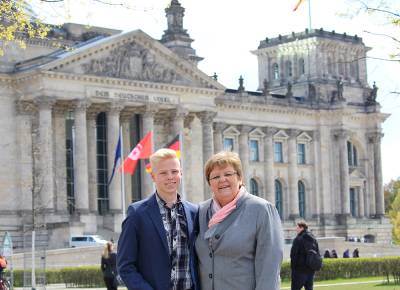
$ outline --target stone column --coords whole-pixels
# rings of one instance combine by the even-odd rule
[[[55,166],[54,170],[55,176],[55,189],[57,193],[56,198],[56,211],[64,214],[68,212],[67,201],[67,189],[66,185],[67,181],[66,174],[66,112],[71,109],[65,106],[58,106],[54,108],[54,147],[56,154],[54,155],[55,161]]]
[[[248,126],[242,125],[237,128],[240,130],[239,141],[239,155],[242,163],[243,171],[243,181],[246,187],[250,190],[249,185],[250,181],[249,176],[250,176],[249,167],[249,133],[252,127]]]
[[[98,210],[98,204],[97,197],[98,199],[97,176],[97,151],[96,134],[96,120],[98,112],[96,111],[90,110],[86,113],[87,121],[87,131],[88,161],[88,178],[89,182],[88,187],[89,211],[93,214],[97,214]]]
[[[359,217],[363,218],[365,214],[364,207],[364,194],[365,190],[364,186],[360,186],[358,189],[358,209]]]
[[[75,194],[75,206],[77,213],[85,215],[89,213],[89,196],[88,159],[87,125],[86,118],[86,113],[87,109],[90,104],[89,100],[80,100],[76,102],[74,123],[75,127],[75,139],[76,143],[74,145],[74,172]]]
[[[214,123],[214,137],[213,135],[214,143],[214,152],[217,153],[223,150],[223,130],[226,126],[226,124],[217,122],[218,123]]]
[[[53,106],[56,100],[49,97],[43,96],[36,99],[36,101],[39,107],[39,149],[40,153],[39,162],[39,168],[40,172],[37,186],[39,189],[40,200],[38,206],[40,210],[49,211],[54,211],[55,196],[54,193],[54,175],[53,142],[52,106]]]
[[[320,173],[331,172],[335,170],[331,164],[332,161],[330,157],[334,147],[331,142],[333,142],[331,132],[328,125],[320,125],[318,131],[319,140],[316,140],[320,144],[316,144],[317,148],[316,157],[318,155],[319,163],[315,162],[315,170],[319,171]],[[333,220],[334,204],[334,194],[332,191],[331,180],[330,176],[333,174],[320,174],[320,186],[317,190],[316,194],[320,196],[322,200],[321,199],[320,217],[325,224],[328,220]]]
[[[19,206],[23,213],[23,219],[25,223],[32,223],[32,198],[33,176],[33,157],[32,126],[32,121],[35,110],[35,106],[33,103],[26,101],[18,101],[16,105],[17,109],[17,145],[20,163],[18,167],[19,171],[20,192],[17,194]]]
[[[313,138],[312,142],[313,148],[313,166],[314,184],[312,192],[311,192],[305,196],[309,198],[306,203],[306,216],[313,217],[319,216],[321,212],[321,197],[320,193],[321,183],[320,158],[319,154],[320,150],[320,134],[318,130],[314,130],[313,133]]]
[[[288,132],[289,136],[288,143],[288,166],[289,164],[288,173],[288,182],[290,211],[289,218],[291,219],[295,219],[299,217],[299,208],[298,187],[297,164],[297,140],[296,138],[300,131],[291,128]]]
[[[181,143],[180,154],[181,154],[180,158],[181,168],[183,169],[185,166],[186,158],[187,156],[184,144],[184,125],[185,117],[188,113],[188,110],[182,107],[183,106],[178,106],[174,113],[173,114],[173,120],[172,124],[173,128],[173,137],[174,137],[179,134],[180,141]],[[185,200],[187,199],[187,190],[184,183],[185,183],[185,172],[183,172],[183,176],[181,181],[181,185],[179,189],[178,189],[182,198]]]
[[[154,130],[154,116],[158,109],[153,106],[147,106],[145,111],[142,116],[142,138],[150,131],[154,132],[153,133],[153,143],[152,145],[154,150],[154,140],[156,140],[156,138]],[[155,189],[154,185],[151,178],[151,175],[142,170],[142,197],[146,197],[154,193]]]
[[[368,192],[367,196],[369,197],[368,200],[369,205],[368,207],[368,211],[366,208],[366,213],[368,217],[374,217],[376,214],[376,207],[375,180],[375,176],[374,167],[375,169],[374,160],[374,133],[367,133],[367,142],[368,140],[367,147],[368,156],[367,179],[367,188]]]
[[[107,113],[107,154],[108,176],[108,180],[111,176],[114,162],[115,154],[115,150],[118,142],[120,125],[120,113],[123,107],[119,102],[113,102],[110,107],[110,109]],[[121,184],[120,173],[116,172],[111,183],[110,183],[108,192],[109,196],[110,212],[114,214],[122,214],[121,199]]]
[[[376,212],[376,216],[379,217],[384,216],[385,211],[384,208],[384,195],[383,191],[382,172],[381,148],[381,138],[383,137],[383,133],[377,132],[371,137],[373,138],[374,164],[375,189]]]
[[[216,114],[215,112],[205,111],[198,114],[199,119],[200,117],[202,128],[203,150],[203,165],[205,164],[208,159],[212,156],[214,147],[213,136],[213,120]],[[208,184],[206,180],[204,178],[204,186],[203,190],[204,194],[204,199],[208,199],[210,196],[208,188]]]
[[[181,139],[183,137],[184,123],[185,116],[188,114],[188,110],[180,106],[175,110],[173,120],[173,133],[174,137],[179,134],[181,135]]]
[[[131,149],[130,136],[130,121],[132,117],[133,113],[129,112],[124,112],[121,114],[121,118],[122,138],[123,142],[122,147],[123,147],[122,158],[126,158],[129,154]],[[132,201],[132,178],[130,175],[126,174],[124,176],[125,206],[125,212]]]
[[[348,157],[347,144],[349,133],[345,130],[339,130],[335,133],[338,139],[338,143],[340,163],[340,174],[339,174],[341,182],[340,186],[341,192],[341,214],[346,216],[350,216],[350,196],[349,192],[350,188],[349,183],[349,172]]]
[[[274,181],[275,183],[274,176],[275,178],[274,169],[274,153],[273,136],[277,129],[267,127],[263,130],[265,134],[264,141],[264,157],[265,159],[264,164],[265,186],[266,191],[265,194],[267,200],[274,204],[275,204],[275,186]]]

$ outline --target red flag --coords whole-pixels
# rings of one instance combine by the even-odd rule
[[[152,153],[152,132],[150,131],[135,147],[124,161],[123,166],[124,167],[119,169],[125,173],[133,174],[135,170],[138,160],[141,159],[149,158],[149,157]]]
[[[181,152],[180,151],[180,135],[178,134],[179,135],[175,136],[173,140],[164,146],[162,147],[165,148],[171,149],[175,151],[176,151],[177,158],[180,159]],[[147,173],[151,173],[152,171],[151,163],[150,163],[149,159],[145,159],[144,161],[145,165],[145,169]]]
[[[298,0],[297,4],[296,5],[293,10],[293,12],[297,10],[300,5],[303,1],[304,0]]]

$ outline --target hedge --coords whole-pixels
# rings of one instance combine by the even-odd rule
[[[323,268],[315,274],[315,280],[326,280],[337,279],[356,278],[365,277],[386,276],[388,281],[391,276],[397,284],[400,284],[400,257],[396,256],[394,257],[366,258],[351,258],[323,259]],[[283,281],[289,281],[291,272],[289,262],[284,262],[281,269],[281,277]]]
[[[353,258],[323,259],[323,267],[320,271],[316,272],[315,280],[324,280],[354,278],[380,276],[385,276],[389,282],[389,278],[393,278],[396,284],[400,284],[400,257],[394,257],[368,258]],[[85,267],[70,267],[58,269],[47,269],[46,274],[47,284],[65,283],[67,287],[84,287],[88,288],[95,287],[104,287],[104,283],[101,271],[99,266],[87,266]],[[290,281],[290,277],[291,271],[289,262],[284,262],[281,269],[281,279],[284,281]],[[22,287],[23,275],[23,270],[14,270],[14,285],[17,287]]]

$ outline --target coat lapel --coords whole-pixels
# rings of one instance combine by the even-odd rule
[[[149,204],[148,213],[162,241],[162,243],[167,253],[169,253],[168,244],[164,226],[162,220],[158,204],[156,198],[155,194],[153,194],[153,195],[149,200]]]
[[[184,210],[186,218],[188,231],[188,237],[190,238],[192,237],[193,229],[193,224],[192,215],[188,204],[186,203],[188,202],[183,201]]]

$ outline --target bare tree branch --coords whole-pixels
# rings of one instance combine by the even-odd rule
[[[363,32],[373,35],[379,36],[383,36],[391,39],[397,42],[400,42],[400,40],[390,35],[380,33],[376,33],[364,30]]]
[[[374,8],[369,6],[363,1],[359,1],[364,7],[365,10],[370,11],[379,12],[391,15],[391,16],[400,17],[400,14],[394,12],[389,10],[377,8]]]

